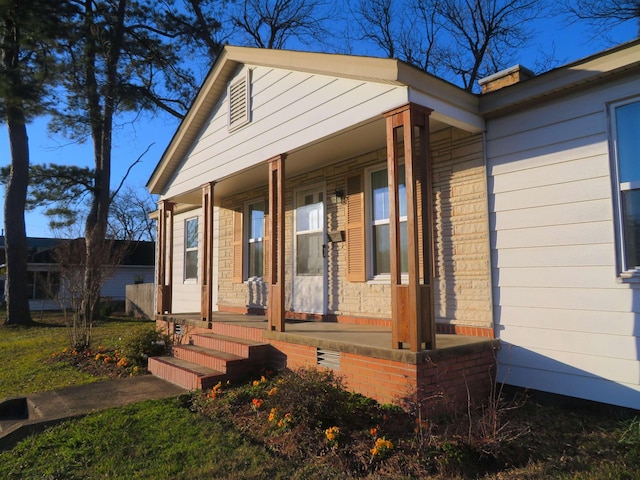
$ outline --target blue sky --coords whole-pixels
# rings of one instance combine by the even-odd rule
[[[119,184],[129,165],[152,144],[150,150],[134,168],[125,183],[134,188],[143,188],[178,126],[178,121],[168,115],[152,118],[144,114],[134,122],[121,122],[114,132],[112,188]],[[588,25],[580,24],[568,25],[561,19],[546,18],[540,20],[536,26],[537,36],[528,49],[522,50],[518,63],[533,69],[544,55],[553,53],[559,65],[579,59],[607,48],[615,44],[633,40],[637,35],[637,23],[633,21],[627,22],[615,29],[608,31],[608,39],[594,38],[593,31]],[[46,119],[39,119],[27,126],[31,160],[32,164],[45,163],[70,164],[92,167],[92,146],[90,142],[82,144],[73,144],[64,138],[47,134]],[[51,236],[47,218],[37,211],[26,213],[26,227],[28,236],[41,237]],[[0,163],[7,166],[10,162],[10,154],[7,129],[5,125],[0,125]],[[0,214],[1,226],[4,233],[4,205]],[[4,191],[0,188],[0,194],[4,200]],[[376,54],[368,51],[356,53]]]

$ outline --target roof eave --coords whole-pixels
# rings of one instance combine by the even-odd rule
[[[396,59],[354,56],[284,50],[272,50],[244,47],[226,46],[209,73],[187,113],[175,133],[148,181],[147,186],[151,193],[161,194],[170,180],[172,173],[197,137],[222,93],[228,81],[240,64],[271,67],[281,69],[289,69],[321,75],[335,76],[373,82],[408,86],[447,101],[453,101],[467,111],[477,111],[477,97],[443,80]]]
[[[565,95],[569,90],[573,91],[591,86],[617,76],[626,75],[640,68],[640,39],[593,55],[542,74],[536,77],[480,96],[480,114],[486,118],[492,118],[524,108],[531,104]]]

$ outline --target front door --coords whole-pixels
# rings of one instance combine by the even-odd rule
[[[325,271],[326,271],[324,250],[325,246],[324,188],[316,187],[297,191],[295,196],[296,204],[294,227],[294,255],[295,259],[293,285],[293,310],[297,312],[312,313],[325,313]]]

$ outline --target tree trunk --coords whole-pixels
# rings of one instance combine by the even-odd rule
[[[102,276],[100,270],[103,266],[104,255],[97,254],[104,249],[108,220],[108,214],[111,201],[110,183],[111,177],[111,159],[113,119],[118,78],[117,74],[124,37],[124,21],[128,0],[118,0],[115,20],[110,38],[110,48],[105,58],[106,82],[102,96],[104,102],[101,107],[98,83],[96,77],[96,69],[98,49],[98,39],[91,36],[95,29],[91,0],[85,0],[85,25],[89,34],[86,48],[85,91],[91,126],[91,130],[94,147],[95,173],[94,189],[91,206],[85,225],[85,249],[86,259],[84,277],[85,284],[81,310],[82,320],[88,333],[84,347],[88,347],[91,339],[91,330],[95,313],[98,306]]]
[[[4,324],[13,325],[27,325],[32,323],[29,306],[28,290],[27,247],[24,213],[26,201],[29,173],[29,161],[28,140],[24,115],[21,109],[15,106],[8,106],[6,119],[8,128],[11,154],[11,163],[10,176],[6,187],[4,216],[5,226],[6,272],[7,316]]]

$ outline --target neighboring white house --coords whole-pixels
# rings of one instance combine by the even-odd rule
[[[28,259],[28,280],[29,302],[31,311],[44,310],[55,310],[61,308],[60,287],[60,271],[53,254],[53,250],[62,240],[52,238],[27,237]],[[155,242],[137,242],[125,256],[123,261],[105,282],[101,289],[100,296],[115,302],[125,302],[125,285],[140,283],[154,283],[154,264]],[[5,250],[4,236],[0,236],[0,256],[4,265]]]
[[[157,271],[157,319],[171,323],[193,311],[211,325],[214,311],[267,314],[269,331],[284,332],[284,319],[331,321],[391,328],[391,349],[416,351],[415,365],[405,361],[370,368],[382,378],[395,369],[387,388],[423,388],[427,370],[424,353],[437,348],[435,333],[499,338],[498,377],[508,384],[640,409],[640,252],[640,194],[640,41],[635,41],[537,76],[520,67],[507,70],[482,81],[483,94],[471,94],[397,60],[232,47],[225,48],[148,182],[150,191],[160,196]],[[295,360],[290,337],[278,336],[273,344]],[[366,394],[368,381],[355,369],[346,376]],[[373,365],[372,354],[364,353],[357,361]]]

